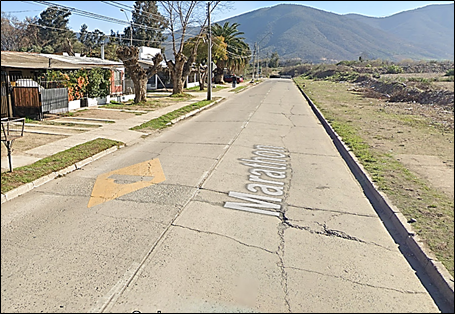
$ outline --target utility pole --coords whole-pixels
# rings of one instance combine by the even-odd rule
[[[208,76],[207,74],[208,79],[208,83],[207,100],[212,100],[212,65],[211,46],[212,44],[211,33],[210,6],[210,2],[209,0],[207,4],[208,24]]]
[[[260,65],[259,54],[259,44],[257,44],[257,77],[259,80],[259,69]]]
[[[257,69],[257,76],[259,79],[259,69],[260,65],[259,56],[259,47],[261,42],[269,35],[274,34],[271,32],[267,33],[259,42],[260,43],[255,43],[255,46],[257,46],[257,58],[258,62]]]
[[[132,43],[132,31],[133,33],[132,20],[131,23],[129,20],[129,19],[124,9],[120,9],[120,11],[124,12],[126,17],[128,21],[129,22],[130,22],[130,45],[130,46],[134,45]]]
[[[253,63],[252,72],[252,81],[250,82],[254,83],[255,75],[254,76],[256,65],[255,67],[255,63],[256,59],[255,60],[256,54],[256,42],[254,43],[253,54],[253,60],[252,65]]]

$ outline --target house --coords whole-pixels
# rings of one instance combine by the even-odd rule
[[[111,80],[110,95],[114,96],[123,94],[123,82],[125,70],[122,62],[118,62],[96,58],[81,57],[80,55],[73,56],[50,54],[44,54],[10,51],[1,51],[1,74],[2,96],[1,117],[7,116],[11,117],[16,112],[20,114],[20,110],[13,110],[21,108],[25,110],[22,114],[27,114],[31,106],[34,107],[33,112],[51,110],[48,112],[58,112],[76,109],[84,105],[79,100],[68,103],[68,94],[67,89],[65,98],[62,91],[54,88],[52,92],[41,85],[40,77],[50,69],[64,71],[68,70],[89,69],[98,67],[111,69]],[[109,102],[109,99],[88,99],[86,105],[95,105]],[[15,89],[15,87],[33,87],[38,86],[36,90],[26,92],[25,90]],[[58,94],[58,101],[47,98],[54,97]],[[23,94],[14,97],[14,92]],[[48,102],[53,104],[49,107],[46,107]],[[21,101],[28,103],[17,103]]]
[[[160,48],[156,48],[141,46],[143,47],[139,47],[139,54],[138,59],[139,64],[142,68],[147,69],[154,65],[152,58],[157,54],[162,52]],[[147,84],[147,90],[155,90],[161,87],[167,88],[169,85],[169,81],[167,73],[164,71],[154,75],[148,79]],[[163,69],[167,68],[166,62],[165,64],[164,59],[161,63]]]
[[[122,84],[125,72],[125,69],[122,62],[118,62],[109,60],[106,60],[102,58],[86,57],[85,56],[81,57],[80,54],[76,53],[75,56],[69,56],[66,52],[62,55],[54,54],[39,54],[54,62],[62,62],[74,65],[78,68],[83,68],[88,69],[96,67],[109,68],[111,69],[111,95],[121,95],[123,92],[123,84]]]
[[[147,90],[155,90],[161,88],[172,88],[172,82],[169,75],[166,70],[156,74],[150,78],[147,83]],[[141,46],[143,47],[139,47],[139,63],[144,69],[148,69],[150,67],[154,65],[152,60],[154,56],[158,53],[162,53],[161,48],[156,48]],[[199,86],[198,76],[198,72],[192,72],[186,79],[185,87],[189,88],[195,86]],[[163,69],[168,68],[164,60],[161,63]]]

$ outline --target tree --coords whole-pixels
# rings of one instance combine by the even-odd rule
[[[173,86],[173,95],[183,93],[183,87],[186,78],[190,73],[197,56],[197,50],[199,45],[202,41],[204,29],[207,22],[206,5],[208,3],[212,12],[221,1],[158,1],[162,9],[163,14],[168,22],[168,27],[172,40],[172,51],[174,60],[168,60],[164,57],[172,78]],[[187,57],[183,52],[185,40],[188,30],[196,20],[199,24],[199,33],[196,37],[192,51]]]
[[[136,42],[136,46],[160,47],[166,38],[163,33],[167,26],[167,22],[163,16],[158,11],[157,1],[135,1],[132,17],[133,29],[133,40],[141,40]],[[131,29],[130,25],[124,29],[124,38],[130,38]]]
[[[64,51],[67,46],[66,37],[73,42],[76,40],[75,35],[68,27],[69,17],[72,14],[69,11],[55,7],[48,7],[45,11],[41,12],[40,17],[37,22],[41,26],[43,26],[39,28],[39,35],[41,42],[41,46],[51,46],[55,51],[59,52]]]
[[[27,26],[26,22],[20,22],[16,17],[6,13],[2,11],[1,14],[1,51],[18,51],[24,46],[28,43],[27,32],[26,33]]]
[[[207,64],[208,60],[208,40],[204,40],[203,43],[199,44],[196,55],[195,63],[194,68],[198,73],[200,90],[204,90],[204,85],[207,78],[208,72],[208,68]],[[224,42],[224,37],[212,37],[212,56],[213,60],[227,60],[227,46]],[[194,46],[197,41],[197,38],[193,37],[185,43],[183,52],[187,57],[193,52]]]
[[[79,40],[83,45],[89,57],[92,56],[92,53],[95,49],[100,47],[104,42],[106,38],[105,34],[101,31],[98,29],[96,29],[92,32],[87,31],[88,26],[84,23],[81,27]]]
[[[157,73],[161,68],[161,63],[163,59],[162,55],[159,53],[154,57],[152,59],[154,65],[147,70],[143,69],[138,63],[139,57],[139,48],[132,46],[120,46],[116,52],[118,57],[123,63],[128,73],[133,81],[135,94],[134,103],[138,103],[146,100],[146,85],[147,79]]]
[[[227,59],[216,60],[217,67],[215,71],[215,83],[223,83],[223,76],[224,68],[227,68],[230,73],[237,71],[241,71],[245,68],[249,61],[251,56],[251,52],[249,46],[244,41],[245,38],[238,36],[245,34],[237,29],[240,24],[236,23],[229,25],[228,21],[222,26],[216,23],[211,30],[215,36],[223,37],[224,41],[227,45]]]
[[[1,14],[1,51],[12,51],[17,50],[21,47],[19,42],[21,36],[17,26],[19,23],[18,19],[2,11]]]
[[[268,66],[271,68],[277,68],[279,65],[279,56],[277,52],[273,52],[275,53],[272,53]]]

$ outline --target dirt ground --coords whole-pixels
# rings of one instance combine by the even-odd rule
[[[391,154],[411,170],[430,182],[435,187],[453,198],[454,194],[454,113],[447,105],[441,106],[437,104],[423,104],[411,102],[390,102],[385,98],[373,98],[365,97],[364,89],[349,83],[345,84],[333,83],[331,92],[325,90],[328,94],[327,102],[333,101],[331,97],[336,94],[341,95],[341,91],[349,90],[358,96],[354,102],[350,99],[343,99],[339,96],[336,104],[340,105],[339,109],[346,118],[356,122],[364,137],[371,146],[385,153]],[[437,88],[448,90],[453,90],[453,82],[437,82]],[[388,119],[379,119],[371,118],[380,114],[388,115]],[[428,77],[428,74],[421,74],[422,77]],[[439,74],[429,74],[434,76]],[[392,115],[393,120],[389,119]]]

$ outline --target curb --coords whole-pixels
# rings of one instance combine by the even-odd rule
[[[445,267],[423,243],[413,230],[411,225],[407,221],[404,216],[390,201],[384,193],[380,192],[356,157],[345,144],[324,117],[323,115],[304,92],[300,86],[294,82],[310,105],[313,111],[333,141],[337,149],[362,187],[365,194],[379,214],[392,223],[401,238],[401,242],[406,245],[429,277],[432,283],[445,299],[452,309],[454,306],[454,279]]]
[[[178,122],[194,115],[204,110],[208,109],[218,103],[224,100],[226,98],[222,98],[220,99],[215,101],[201,108],[197,109],[194,110],[184,115],[174,119],[169,122],[168,124],[174,124]]]
[[[116,151],[120,148],[124,147],[124,145],[120,145],[119,147],[115,146],[103,151],[67,167],[58,171],[53,172],[49,174],[39,178],[31,182],[27,183],[5,193],[1,193],[1,204],[2,204],[15,198],[32,190],[37,187],[49,182],[56,178],[63,176],[69,173],[79,169],[84,166],[98,159]]]

